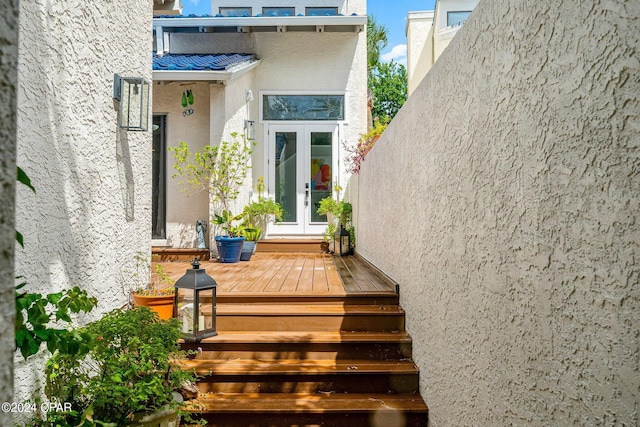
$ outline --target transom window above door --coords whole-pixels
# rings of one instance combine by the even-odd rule
[[[338,121],[345,120],[345,106],[344,95],[263,95],[262,104],[262,120],[292,121],[310,121],[323,120]]]

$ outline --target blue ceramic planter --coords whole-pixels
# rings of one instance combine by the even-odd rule
[[[224,263],[235,263],[239,262],[242,248],[244,241],[244,237],[235,237],[215,236],[216,246],[217,247],[219,260]]]

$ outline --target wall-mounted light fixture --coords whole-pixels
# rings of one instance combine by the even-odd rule
[[[244,129],[245,137],[248,139],[255,139],[255,121],[251,120],[245,120],[244,123]]]
[[[114,73],[114,85],[113,98],[119,102],[118,125],[123,129],[135,131],[145,131],[148,129],[149,107],[150,85],[148,81],[141,77],[123,77]]]

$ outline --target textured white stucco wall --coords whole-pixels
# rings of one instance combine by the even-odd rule
[[[209,143],[210,100],[208,83],[186,83],[174,82],[168,83],[154,84],[154,93],[153,106],[154,114],[163,114],[167,116],[167,147],[175,147],[182,141],[186,142],[193,150],[198,150]],[[196,241],[195,225],[198,219],[208,220],[208,196],[206,191],[199,192],[179,185],[177,180],[170,178],[175,172],[173,166],[175,162],[173,153],[167,153],[167,234],[166,245],[174,247],[195,247]],[[183,92],[189,89],[193,91],[194,101],[193,107],[194,114],[183,116],[184,109],[181,104],[181,99]]]
[[[1,202],[0,207],[0,323],[5,327],[0,337],[0,403],[13,401],[13,386],[14,314],[15,310],[14,287],[15,201],[16,172],[16,99],[18,48],[18,1],[0,2],[0,198]],[[9,426],[13,424],[12,413],[3,411],[0,414],[0,425]]]
[[[115,7],[100,7],[81,1],[53,2],[39,0],[20,3],[19,85],[17,95],[18,163],[28,172],[38,194],[19,187],[17,194],[17,227],[25,235],[25,249],[16,248],[16,274],[24,276],[30,291],[47,293],[78,285],[99,299],[99,305],[90,318],[126,303],[129,291],[134,285],[135,253],[150,254],[151,218],[151,132],[127,132],[118,130],[117,113],[112,98],[114,73],[151,79],[151,33],[152,3],[126,0]],[[40,381],[38,363],[23,363],[17,356],[16,376],[16,401],[28,398]]]
[[[408,50],[407,51],[407,68],[408,94],[411,95],[433,64],[433,33],[432,28],[434,15],[434,11],[428,11],[424,12],[409,12],[407,19],[406,33]]]
[[[546,425],[561,426],[638,426],[640,401],[640,206],[640,3],[620,0],[582,2],[542,0],[519,2],[496,0],[481,3],[367,157],[359,179],[357,226],[358,251],[399,282],[409,330],[414,339],[414,356],[421,369],[421,389],[429,407],[432,426]]]

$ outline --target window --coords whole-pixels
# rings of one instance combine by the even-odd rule
[[[227,17],[247,17],[252,16],[252,7],[219,7],[219,15]]]
[[[152,164],[152,239],[166,239],[166,155],[167,151],[166,140],[166,115],[153,115],[153,141]]]
[[[471,11],[452,11],[447,13],[447,27],[462,25],[467,19],[471,13]]]
[[[306,7],[306,15],[309,16],[337,16],[338,14],[338,8],[336,7]]]
[[[295,11],[294,7],[263,7],[263,13],[262,11],[263,16],[293,16],[295,15]]]
[[[344,120],[344,95],[263,95],[263,120],[280,120],[284,121],[305,120]]]

